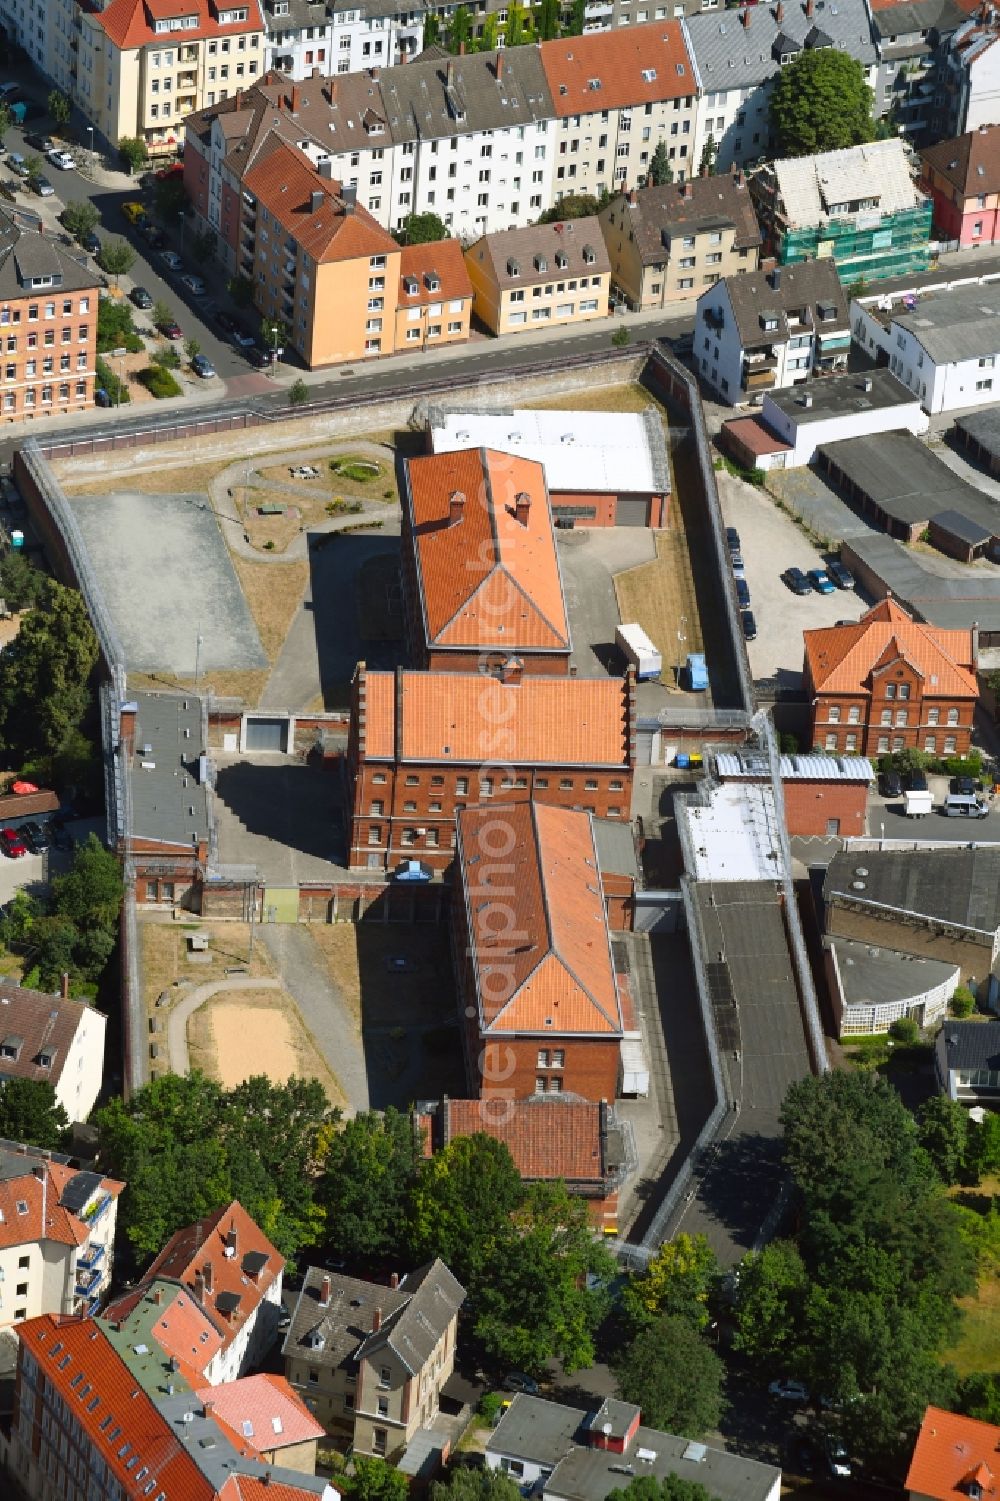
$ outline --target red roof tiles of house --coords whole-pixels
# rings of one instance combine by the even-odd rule
[[[987,125],[958,137],[938,142],[922,150],[920,154],[923,161],[949,182],[965,197],[1000,192],[1000,125]]]
[[[27,1154],[23,1159],[23,1171],[18,1171],[19,1155],[4,1151],[2,1167],[12,1175],[0,1178],[0,1249],[49,1240],[69,1246],[82,1245],[89,1238],[90,1226],[82,1216],[88,1206],[83,1204],[79,1212],[67,1208],[62,1201],[68,1185],[82,1176],[77,1169],[43,1158],[37,1154]],[[110,1196],[116,1199],[125,1185],[119,1181],[96,1176],[91,1198]]]
[[[971,630],[944,630],[915,620],[896,600],[890,598],[880,601],[855,624],[804,631],[805,654],[815,690],[827,693],[866,691],[873,672],[900,657],[910,663],[924,678],[924,694],[935,697],[978,698],[978,688],[975,673],[973,639]]]
[[[1000,1493],[1000,1427],[928,1406],[917,1438],[905,1484],[911,1496],[930,1497],[937,1501],[968,1501],[973,1492],[969,1483],[978,1485],[981,1501],[995,1501]]]
[[[173,41],[191,41],[207,38],[236,35],[264,29],[258,0],[241,0],[238,8],[234,3],[232,10],[242,9],[247,12],[246,19],[223,25],[209,0],[111,0],[110,4],[96,16],[102,29],[117,48],[124,50],[137,49],[155,41],[166,42],[168,37],[156,33],[154,22],[191,14],[198,16],[196,28],[168,34]]]
[[[600,1103],[577,1099],[540,1096],[516,1101],[503,1099],[446,1100],[441,1103],[443,1147],[457,1137],[482,1133],[506,1144],[520,1176],[527,1180],[563,1179],[569,1184],[600,1183],[604,1177],[602,1118],[604,1108]]]
[[[243,185],[314,260],[323,263],[335,262],[400,252],[398,244],[360,204],[347,204],[342,195],[340,185],[316,171],[300,151],[274,136],[246,174]]]
[[[202,1403],[210,1406],[213,1417],[224,1429],[236,1447],[244,1454],[255,1456],[323,1438],[325,1431],[282,1375],[259,1373],[215,1386],[204,1387],[195,1393]]]
[[[471,300],[473,292],[460,242],[454,238],[404,247],[401,252],[399,307],[420,306],[432,302]]]
[[[695,70],[687,50],[680,21],[674,19],[541,42],[541,58],[557,118],[695,95],[697,88]]]

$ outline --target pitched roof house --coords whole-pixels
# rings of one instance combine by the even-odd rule
[[[482,670],[484,655],[499,667],[512,656],[518,656],[527,670],[567,675],[571,648],[570,631],[543,467],[538,462],[484,448],[424,456],[408,460],[403,501],[403,564],[404,602],[414,661],[422,668],[473,671]]]
[[[39,992],[0,981],[0,1088],[5,1079],[21,1078],[52,1084],[56,1100],[71,1121],[86,1122],[97,1100],[102,1085],[107,1021],[105,1014],[83,1002]]]
[[[354,1452],[392,1458],[398,1456],[420,1428],[429,1428],[438,1411],[441,1391],[453,1371],[457,1317],[466,1293],[441,1260],[436,1260],[385,1286],[312,1268],[307,1271],[283,1346],[287,1379],[326,1428],[350,1430]]]
[[[922,151],[921,186],[932,196],[934,228],[942,239],[959,241],[961,247],[994,243],[1000,236],[1000,125],[985,124],[960,136],[937,142]]]
[[[487,234],[470,244],[464,255],[474,293],[473,312],[495,335],[557,324],[575,324],[607,316],[611,268],[599,220],[593,216],[555,223],[539,224]]]
[[[1000,1427],[928,1405],[917,1437],[905,1482],[911,1501],[995,1501],[1000,1471]]]

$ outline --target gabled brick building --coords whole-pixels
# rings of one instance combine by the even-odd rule
[[[466,1063],[470,1088],[492,1104],[543,1094],[572,1093],[590,1101],[612,1100],[617,1092],[624,1021],[601,888],[592,821],[586,813],[532,802],[469,807],[458,812],[458,888],[452,904],[453,956],[465,1026]]]
[[[514,656],[526,672],[568,675],[571,640],[544,470],[540,463],[486,448],[420,456],[408,461],[403,499],[402,566],[404,602],[411,661],[423,669],[463,672],[497,671]]]
[[[454,816],[459,807],[500,797],[505,804],[533,800],[591,812],[599,817],[629,819],[635,756],[634,676],[593,680],[522,675],[518,663],[509,663],[500,679],[467,672],[369,672],[362,662],[355,673],[345,769],[350,823],[349,866],[356,869],[395,870],[406,860],[420,860],[437,871],[451,864],[455,840]]]
[[[922,151],[921,187],[932,196],[934,229],[942,239],[958,241],[961,248],[995,244],[1000,237],[1000,125],[984,125],[961,136],[938,142]]]
[[[812,745],[825,751],[872,756],[914,747],[934,755],[964,755],[969,749],[978,692],[975,667],[976,653],[973,630],[944,630],[916,621],[895,599],[887,598],[872,608],[855,624],[805,631],[804,687],[812,705]]]

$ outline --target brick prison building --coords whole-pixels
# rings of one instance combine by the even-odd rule
[[[346,764],[347,796],[350,823],[349,864],[353,869],[396,870],[407,860],[420,860],[436,871],[448,867],[454,855],[456,809],[469,804],[536,800],[613,819],[629,820],[635,755],[635,695],[633,675],[595,680],[522,675],[518,664],[508,664],[500,678],[457,672],[370,672],[360,662],[354,677]]]

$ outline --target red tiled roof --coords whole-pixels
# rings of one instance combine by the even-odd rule
[[[1000,1470],[1000,1427],[928,1406],[917,1438],[905,1484],[911,1494],[931,1497],[938,1501],[968,1501],[968,1482],[975,1479],[980,1486],[984,1501],[997,1501]]]
[[[407,463],[407,500],[424,625],[428,642],[441,647],[477,647],[513,653],[530,650],[569,651],[570,635],[543,466],[536,462],[487,449],[469,449],[414,458]],[[452,497],[462,496],[458,518],[451,522]],[[528,497],[520,520],[516,514],[517,496]]]
[[[686,47],[680,21],[672,19],[542,42],[540,48],[542,62],[557,118],[695,95],[697,86],[694,67]]]
[[[733,437],[748,451],[756,455],[763,455],[790,451],[791,446],[773,435],[758,416],[748,416],[723,421],[722,432]]]
[[[59,797],[51,790],[40,790],[34,793],[15,794],[11,793],[0,797],[0,822],[6,823],[9,819],[24,817],[34,817],[39,815],[58,812],[60,805]]]
[[[255,1312],[284,1265],[283,1258],[236,1200],[215,1214],[176,1233],[151,1266],[144,1279],[171,1278],[182,1283],[210,1314],[222,1333],[224,1345],[228,1345]],[[243,1267],[248,1253],[263,1253],[268,1260],[254,1281]],[[224,1295],[235,1295],[240,1301],[231,1315],[219,1308],[220,1298],[228,1301]],[[207,1265],[211,1266],[211,1288],[195,1280]],[[226,1252],[229,1243],[234,1244],[235,1254],[227,1257]]]
[[[968,630],[943,630],[916,621],[891,597],[874,606],[856,624],[804,631],[805,655],[816,691],[827,693],[869,692],[874,672],[902,659],[923,677],[925,695],[944,698],[973,699],[978,698],[972,632]]]
[[[321,176],[300,152],[275,136],[244,177],[243,184],[312,258],[325,264],[382,254],[400,254],[399,245],[359,203],[348,210],[340,194],[340,184]],[[322,197],[317,208],[313,208],[313,193],[320,193]]]
[[[39,1157],[28,1157],[23,1175],[0,1180],[0,1249],[47,1240],[70,1246],[82,1246],[89,1238],[90,1228],[86,1221],[59,1203],[67,1185],[77,1174],[77,1170]],[[113,1179],[101,1179],[100,1192],[117,1198],[125,1185]],[[43,1177],[39,1177],[32,1169],[36,1163]]]
[[[629,680],[526,676],[519,682],[506,684],[474,673],[400,671],[398,679],[401,724],[396,727],[396,674],[364,671],[366,710],[364,754],[368,759],[395,760],[398,729],[400,759],[435,764],[485,764],[500,755],[511,764],[534,766],[632,767]]]
[[[522,1100],[446,1100],[442,1106],[444,1147],[457,1137],[483,1133],[506,1144],[521,1177],[527,1180],[563,1179],[568,1183],[599,1183],[603,1181],[602,1106],[596,1102],[567,1098],[541,1096]]]
[[[473,292],[460,242],[453,239],[403,247],[400,258],[400,287],[398,307],[417,306],[439,301],[464,300],[471,301]],[[407,277],[415,278],[418,284],[416,293],[407,292],[404,281]],[[439,283],[438,289],[431,290],[424,277],[436,277]]]
[[[240,5],[248,8],[247,20],[223,26],[215,17],[208,0],[133,0],[111,0],[110,4],[94,17],[104,32],[117,48],[125,50],[139,48],[156,41],[169,45],[178,45],[203,38],[236,35],[264,30],[258,0],[240,0]],[[172,32],[165,36],[157,34],[151,21],[192,14],[198,17],[198,26],[191,30]]]
[[[205,1405],[210,1404],[213,1416],[241,1452],[253,1456],[324,1437],[325,1431],[282,1375],[260,1373],[216,1386],[208,1386],[196,1391],[196,1395]]]
[[[938,142],[920,152],[923,161],[938,174],[954,185],[964,197],[1000,192],[1000,125],[989,125],[955,138]]]
[[[491,1031],[540,1034],[555,1037],[570,1034],[620,1036],[623,1029],[591,820],[587,813],[531,802],[463,808],[457,813],[459,869],[465,899],[482,1026]],[[499,863],[496,855],[497,827],[502,820],[501,835],[509,853]],[[503,911],[513,910],[514,920],[497,927],[501,887]],[[517,932],[517,945],[512,947],[510,931]]]

